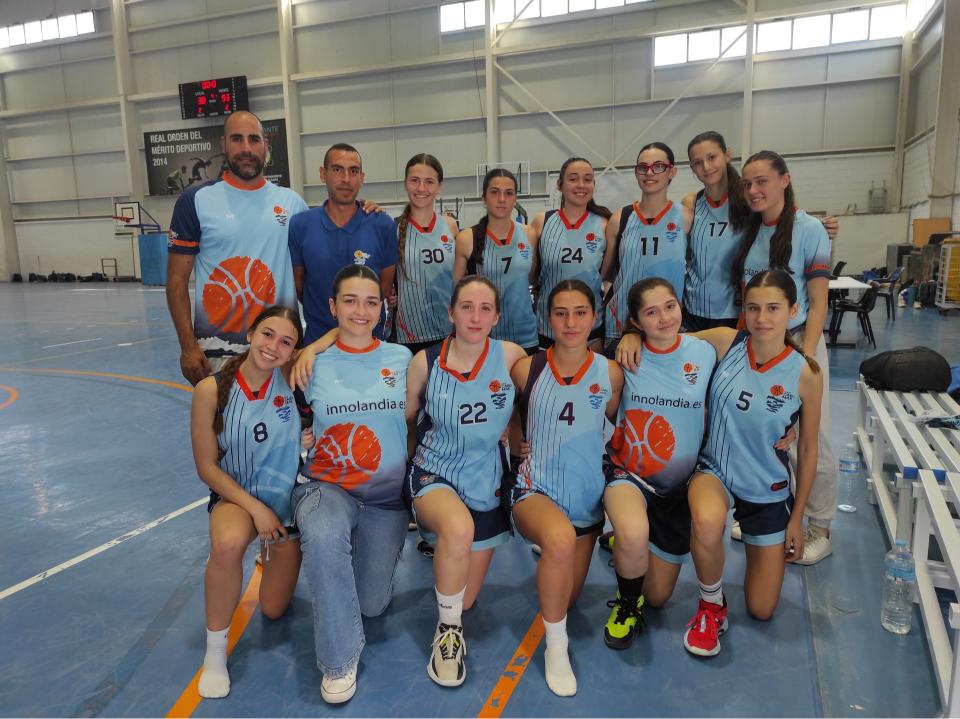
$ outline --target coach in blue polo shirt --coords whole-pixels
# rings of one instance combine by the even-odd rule
[[[332,295],[332,284],[335,274],[345,265],[358,264],[369,266],[379,277],[384,298],[392,290],[398,254],[398,247],[394,222],[386,213],[365,214],[356,199],[364,180],[360,154],[353,146],[341,143],[333,145],[326,153],[320,172],[321,181],[327,186],[328,200],[320,207],[295,215],[290,221],[288,240],[297,294],[301,301],[306,322],[305,343],[310,343],[337,325],[329,310],[328,300]],[[382,337],[383,323],[382,318],[375,332],[376,337]]]

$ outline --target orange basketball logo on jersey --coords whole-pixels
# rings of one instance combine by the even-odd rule
[[[773,396],[778,397],[783,396],[785,389],[780,385],[778,384],[771,387],[770,392]]]
[[[347,490],[354,489],[368,481],[380,466],[382,455],[382,447],[375,433],[364,424],[342,423],[329,427],[317,441],[315,447],[315,453],[311,466],[312,476],[319,480],[337,484]]]
[[[202,296],[202,306],[209,323],[218,331],[243,333],[264,308],[273,304],[276,296],[276,285],[272,274],[267,265],[258,259],[247,257],[230,257],[216,266],[204,285]]]
[[[696,365],[690,362],[686,362],[682,368],[685,380],[692,385],[696,384],[698,380],[700,368]]]
[[[382,368],[380,374],[383,381],[387,386],[392,388],[396,386],[397,379],[397,375],[394,371],[387,368]]]
[[[285,226],[289,217],[287,211],[282,207],[276,204],[273,209],[274,215],[276,220],[281,226]]]
[[[631,472],[641,477],[647,477],[664,469],[672,457],[676,443],[674,433],[668,421],[663,417],[646,410],[634,409],[625,412],[623,419],[616,429],[611,441],[611,448],[622,466]]]

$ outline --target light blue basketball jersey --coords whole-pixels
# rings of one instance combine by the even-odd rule
[[[228,172],[224,178],[187,190],[177,199],[170,225],[168,247],[169,253],[195,255],[194,331],[200,346],[210,357],[237,354],[246,349],[249,324],[268,306],[278,304],[297,310],[298,306],[287,239],[289,217],[309,208],[294,191],[265,181],[257,189],[247,189],[234,185]]]
[[[547,213],[538,244],[539,264],[539,290],[537,314],[539,333],[547,337],[554,337],[549,324],[547,301],[551,290],[563,280],[577,279],[586,283],[594,292],[595,302],[598,307],[601,299],[601,267],[606,244],[604,233],[603,218],[588,211],[572,223],[561,209]],[[597,312],[595,327],[601,324],[603,316],[601,312]]]
[[[809,297],[807,289],[807,280],[819,277],[829,277],[831,272],[830,259],[831,248],[828,236],[821,222],[798,209],[795,219],[792,237],[792,247],[788,270],[796,284],[799,309],[797,316],[790,321],[789,328],[794,330],[806,321],[809,308]],[[743,279],[745,285],[753,276],[770,268],[770,241],[776,226],[761,225],[758,234],[745,260]]]
[[[629,321],[627,299],[630,288],[637,282],[648,277],[658,276],[668,280],[673,286],[677,297],[683,297],[687,239],[683,227],[683,209],[670,201],[656,218],[646,218],[641,215],[638,203],[626,206],[620,211],[630,215],[619,243],[619,269],[613,284],[612,296],[607,306],[605,333],[607,340],[620,338]]]
[[[454,238],[444,218],[435,214],[427,227],[421,227],[411,219],[407,225],[403,262],[396,270],[398,301],[396,313],[396,341],[411,344],[439,340],[449,334],[451,328],[447,311],[453,287],[452,279],[455,254]]]
[[[640,365],[635,372],[624,371],[625,381],[610,456],[614,463],[639,477],[659,495],[668,495],[682,492],[694,471],[702,445],[706,418],[705,402],[711,376],[717,361],[714,347],[706,341],[687,335],[680,335],[676,344],[670,350],[658,351],[644,343]]]
[[[806,361],[802,355],[788,346],[783,352],[763,365],[758,367],[752,355],[748,333],[741,332],[715,370],[708,397],[709,423],[706,441],[701,456],[702,467],[719,478],[735,497],[754,503],[770,503],[785,500],[789,493],[790,470],[787,453],[773,446],[797,420],[800,411],[799,378]]]
[[[501,314],[498,324],[494,326],[490,336],[495,339],[511,341],[525,348],[533,347],[538,344],[537,325],[529,289],[529,278],[533,260],[533,249],[528,243],[524,225],[515,221],[506,238],[501,240],[488,230],[484,246],[482,262],[479,273],[493,282],[500,295]]]
[[[521,464],[517,479],[518,487],[542,492],[562,508],[576,527],[589,527],[603,519],[601,500],[605,485],[602,464],[604,450],[605,410],[612,393],[607,359],[593,351],[568,385],[552,362],[552,349],[534,355],[520,405],[526,441],[531,444],[531,455]]]
[[[690,250],[683,301],[686,311],[698,316],[713,319],[728,319],[738,317],[739,310],[735,303],[737,291],[733,283],[733,261],[743,233],[734,231],[729,219],[729,202],[726,195],[719,204],[715,203],[702,191],[696,198],[693,222],[689,238]]]
[[[515,391],[504,355],[503,342],[488,339],[485,350],[468,376],[448,368],[446,362],[449,339],[441,344],[427,349],[428,378],[425,399],[420,420],[422,428],[412,462],[424,471],[442,477],[454,487],[468,507],[476,511],[487,511],[500,505],[499,491],[503,472],[501,438],[512,413]]]
[[[313,430],[317,443],[309,452],[302,473],[312,479],[337,484],[365,503],[386,508],[402,508],[401,490],[407,459],[407,428],[405,417],[407,367],[411,358],[411,352],[403,346],[375,340],[367,349],[355,350],[339,343],[317,356],[309,386],[305,394],[313,412]]]
[[[217,439],[219,447],[226,453],[219,461],[220,468],[233,478],[243,489],[270,507],[285,526],[293,525],[293,514],[290,501],[298,470],[300,450],[300,421],[293,394],[280,369],[274,369],[268,383],[255,394],[238,371],[223,412],[223,429]]]

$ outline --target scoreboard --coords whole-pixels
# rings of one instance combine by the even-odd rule
[[[202,118],[226,115],[236,111],[249,109],[246,75],[227,78],[203,80],[178,84],[182,119]]]

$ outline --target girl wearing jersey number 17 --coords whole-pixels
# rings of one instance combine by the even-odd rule
[[[548,686],[558,696],[573,696],[577,690],[577,681],[570,662],[566,624],[567,611],[580,595],[589,566],[594,542],[603,524],[602,498],[604,487],[602,460],[608,419],[615,417],[624,378],[619,366],[587,348],[595,317],[595,298],[589,287],[580,280],[565,280],[554,287],[547,300],[555,343],[550,349],[519,361],[510,372],[521,396],[520,409],[525,441],[530,444],[530,453],[520,466],[510,496],[514,524],[522,536],[543,549],[536,569],[536,585],[546,634],[545,673]]]
[[[459,686],[465,679],[466,642],[463,635],[462,612],[473,607],[496,547],[510,539],[510,523],[501,501],[501,483],[508,466],[507,451],[500,440],[513,413],[515,391],[510,379],[510,369],[526,352],[516,344],[489,339],[490,332],[500,318],[499,296],[489,279],[467,275],[455,286],[447,315],[455,330],[444,342],[416,353],[408,369],[407,412],[420,412],[417,425],[417,442],[403,486],[404,498],[413,511],[423,537],[435,543],[433,563],[439,619],[427,668],[429,677],[442,686]]]
[[[290,388],[281,369],[288,365],[303,334],[298,313],[280,305],[261,311],[248,332],[249,349],[229,361],[218,375],[204,378],[196,385],[191,406],[191,436],[198,475],[210,487],[209,526],[211,547],[204,576],[207,650],[197,692],[205,698],[222,698],[230,692],[230,680],[226,665],[227,633],[240,597],[243,572],[242,559],[248,544],[257,536],[263,545],[277,542],[264,555],[260,593],[261,612],[272,620],[283,615],[295,589],[301,561],[299,542],[294,536],[291,494],[296,480],[300,446],[299,417]]]

